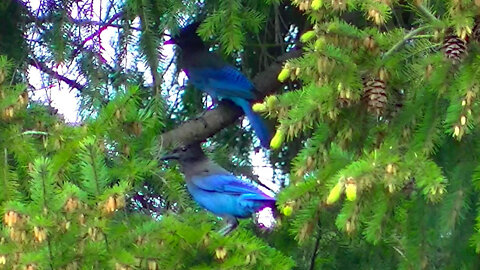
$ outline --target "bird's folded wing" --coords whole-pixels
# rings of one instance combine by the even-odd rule
[[[232,175],[210,175],[208,176],[198,176],[192,178],[192,183],[198,187],[204,190],[212,192],[218,192],[231,194],[238,195],[248,195],[244,198],[251,200],[273,200],[275,199],[267,195],[260,190],[256,187],[248,183],[244,182]]]
[[[203,87],[208,88],[209,91],[216,91],[216,96],[225,98],[234,97],[239,97],[250,100],[255,98],[254,87],[250,80],[247,78],[239,71],[233,67],[228,65],[216,68],[202,67],[189,68],[188,73],[191,78],[195,80],[203,80]]]

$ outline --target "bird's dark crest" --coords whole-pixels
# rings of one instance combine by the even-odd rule
[[[200,27],[201,22],[195,22],[190,24],[189,24],[181,29],[179,35],[179,37],[186,36],[184,37],[198,35],[197,32],[199,25]]]
[[[201,23],[202,22],[195,22],[186,26],[180,30],[179,34],[173,37],[174,43],[178,45],[183,50],[195,51],[198,50],[203,50],[205,49],[205,45],[202,40],[197,33],[198,28]]]

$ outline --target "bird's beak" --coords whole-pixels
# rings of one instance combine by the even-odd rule
[[[179,158],[178,155],[177,155],[173,153],[171,154],[164,155],[164,156],[159,159],[161,160],[168,160],[177,159]]]
[[[171,39],[167,40],[162,44],[166,45],[171,45],[175,44],[175,41],[172,37]]]

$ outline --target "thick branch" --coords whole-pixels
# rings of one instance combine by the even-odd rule
[[[74,88],[81,92],[84,88],[85,86],[75,81],[64,76],[59,74],[48,67],[42,62],[36,61],[33,59],[29,59],[29,64],[35,67],[45,73],[68,84],[70,88]]]
[[[196,119],[185,122],[176,128],[160,135],[159,142],[162,148],[177,144],[188,144],[197,141],[202,141],[218,132],[225,127],[233,123],[242,115],[242,111],[238,107],[223,103],[214,109],[206,112],[204,115]],[[277,78],[278,74],[282,68],[283,62],[289,59],[299,57],[303,54],[301,50],[295,50],[287,53],[281,56],[265,70],[254,77],[253,82],[260,95],[265,96],[278,90],[282,85]]]

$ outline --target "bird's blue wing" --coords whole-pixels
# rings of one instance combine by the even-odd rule
[[[233,67],[228,65],[224,65],[220,67],[191,67],[186,72],[194,86],[208,93],[213,96],[220,98],[233,98],[238,97],[250,100],[255,99],[254,87],[251,81],[243,75],[240,71]]]
[[[248,198],[250,200],[275,200],[275,199],[267,195],[260,190],[256,187],[248,183],[242,181],[236,177],[232,175],[210,175],[208,176],[200,176],[192,177],[191,182],[196,186],[206,191],[217,192],[235,195],[249,195],[244,198]]]
[[[269,196],[265,194],[253,185],[244,182],[232,175],[224,174],[214,174],[212,175],[192,177],[187,184],[187,186],[195,201],[208,210],[220,216],[229,216],[241,218],[245,218],[250,216],[255,212],[265,207],[275,208],[275,198]]]

